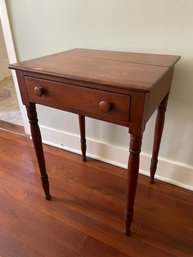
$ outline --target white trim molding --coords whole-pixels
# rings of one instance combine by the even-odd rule
[[[17,62],[17,60],[15,48],[14,44],[11,30],[9,20],[6,4],[6,1],[4,0],[0,0],[0,19],[3,33],[6,47],[7,53],[8,55],[9,63],[13,63]],[[25,132],[29,134],[29,125],[27,121],[27,118],[25,109],[22,103],[20,94],[19,90],[19,86],[17,80],[15,72],[13,70],[11,71],[16,93],[18,102],[22,117],[22,120],[25,128]]]
[[[163,158],[159,158],[158,166],[155,178],[163,181],[183,188],[188,189],[193,191],[193,167],[169,160]],[[117,147],[113,145],[87,138],[87,156],[120,167],[127,169],[128,149]],[[81,154],[80,147],[80,140],[79,135],[74,134],[50,128],[44,126],[40,126],[41,131],[42,135],[43,143],[59,148],[76,153]],[[140,173],[144,175],[149,176],[149,170],[151,155],[142,152],[140,160]]]

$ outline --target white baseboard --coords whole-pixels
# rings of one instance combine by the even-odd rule
[[[169,160],[163,158],[159,158],[158,166],[155,178],[180,187],[188,189],[193,191],[193,167]],[[128,153],[128,149],[117,147],[113,145],[106,143],[87,138],[87,156],[92,158],[106,162],[123,168],[127,168]],[[40,126],[43,142],[46,144],[54,146],[62,149],[80,154],[80,142],[79,135],[72,134],[67,132],[49,128],[44,126]],[[149,176],[149,167],[150,163],[151,155],[142,152],[140,160],[140,173]]]

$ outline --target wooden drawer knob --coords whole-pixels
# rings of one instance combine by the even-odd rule
[[[35,95],[39,97],[41,97],[44,93],[45,95],[45,89],[42,87],[35,87],[34,90]]]
[[[106,112],[105,113],[110,111],[111,107],[111,103],[105,101],[101,101],[99,104],[99,108],[102,112]]]

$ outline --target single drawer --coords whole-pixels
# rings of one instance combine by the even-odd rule
[[[31,102],[36,103],[60,109],[95,118],[115,123],[122,125],[127,125],[129,121],[130,100],[130,96],[118,93],[109,92],[101,90],[89,88],[47,80],[34,78],[25,76],[30,103]]]

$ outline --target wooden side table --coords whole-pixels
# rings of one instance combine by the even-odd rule
[[[85,117],[86,116],[124,126],[129,128],[130,138],[127,184],[127,196],[125,216],[125,233],[129,235],[132,220],[138,175],[139,167],[139,163],[143,132],[145,128],[146,123],[156,108],[158,109],[155,130],[152,159],[150,170],[151,183],[153,183],[158,159],[158,155],[164,123],[165,112],[173,74],[174,66],[180,58],[180,56],[133,53],[80,49],[73,49],[68,51],[43,57],[10,65],[10,68],[16,70],[18,80],[23,103],[26,107],[30,125],[32,137],[40,170],[42,183],[47,201],[51,199],[48,177],[46,170],[41,138],[35,105],[39,104],[75,113],[79,115],[81,145],[83,160],[86,160]]]

